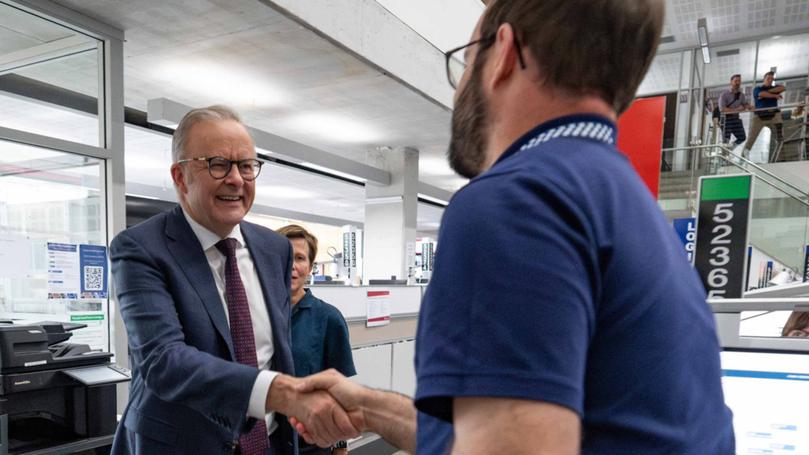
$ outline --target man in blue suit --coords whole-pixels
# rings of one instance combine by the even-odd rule
[[[293,431],[284,416],[295,416],[326,432],[318,444],[326,446],[348,434],[357,434],[344,410],[326,393],[304,394],[297,391],[290,348],[290,282],[292,255],[288,240],[268,229],[242,220],[253,205],[255,182],[261,168],[250,135],[235,112],[221,105],[189,111],[174,133],[172,175],[180,205],[119,234],[111,243],[111,259],[119,309],[127,329],[132,378],[129,402],[115,436],[112,454],[295,454]]]

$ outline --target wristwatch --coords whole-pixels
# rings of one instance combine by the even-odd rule
[[[334,449],[344,449],[348,448],[347,443],[347,441],[343,440],[335,443],[333,446]]]

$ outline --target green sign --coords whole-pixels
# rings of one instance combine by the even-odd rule
[[[701,180],[702,185],[700,193],[700,201],[709,201],[739,199],[748,199],[750,195],[751,179],[751,175],[741,175],[739,176],[716,178],[705,178]]]
[[[84,315],[71,315],[70,318],[71,322],[82,321],[99,321],[104,320],[104,314],[88,314]]]

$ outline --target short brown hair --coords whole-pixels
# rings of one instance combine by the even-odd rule
[[[308,255],[310,264],[314,264],[317,253],[318,246],[318,242],[317,238],[301,226],[292,224],[283,227],[277,230],[278,233],[285,236],[289,239],[294,239],[301,238],[305,240],[308,246]]]
[[[788,336],[788,334],[794,330],[801,330],[809,327],[809,312],[793,311],[787,321],[782,330],[782,336]]]
[[[662,30],[665,6],[663,0],[494,0],[487,9],[480,27],[480,38],[494,36],[501,25],[507,23],[513,27],[521,43],[528,48],[540,67],[543,85],[564,90],[573,95],[593,94],[601,97],[619,113],[628,108],[655,54]]]

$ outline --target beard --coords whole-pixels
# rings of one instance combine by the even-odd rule
[[[488,106],[481,89],[481,75],[483,64],[472,67],[472,74],[459,96],[452,117],[451,140],[447,154],[450,167],[461,176],[471,179],[480,174],[483,170],[485,158],[485,149],[488,139],[487,126]]]

